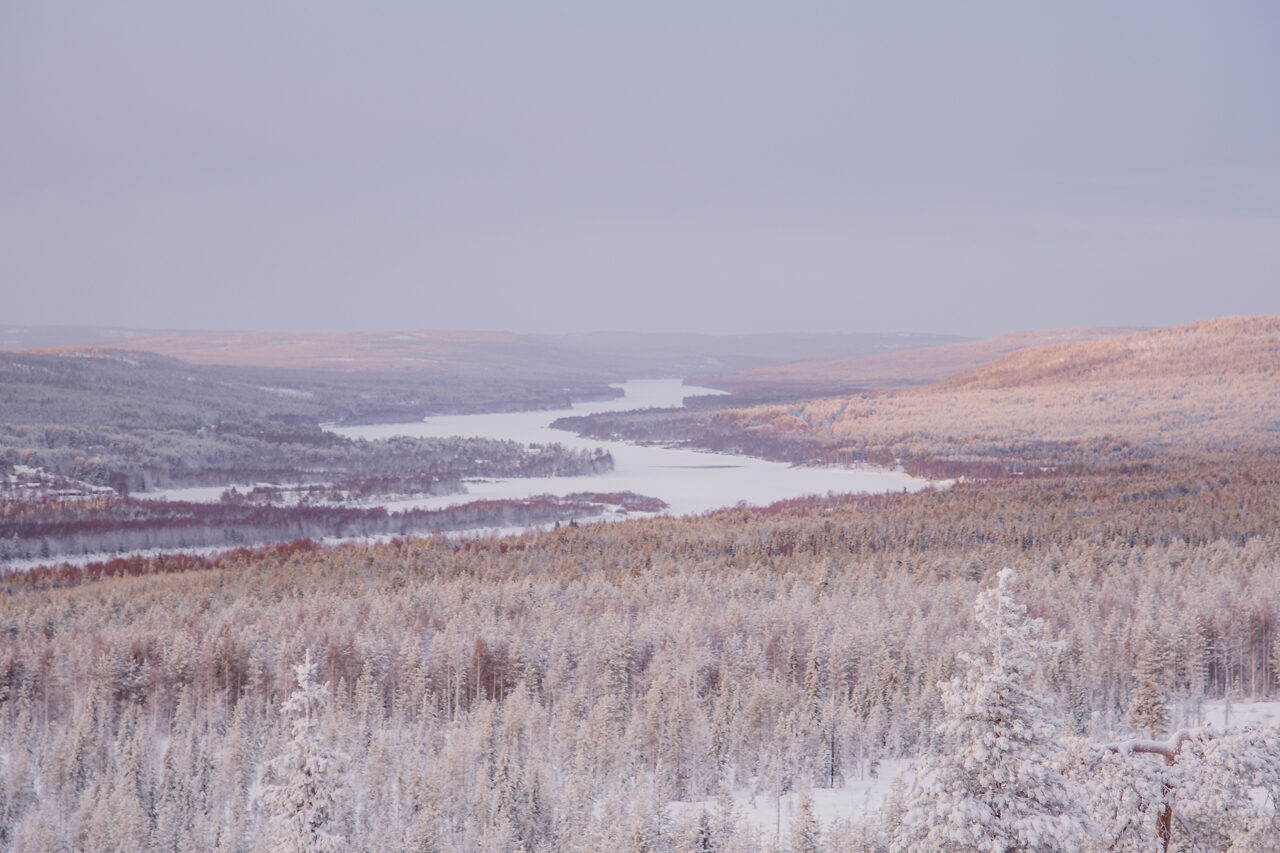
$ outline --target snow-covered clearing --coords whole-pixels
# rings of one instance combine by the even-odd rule
[[[1220,701],[1206,703],[1202,710],[1202,724],[1220,730],[1235,729],[1251,725],[1268,726],[1280,723],[1280,701],[1258,701],[1244,700],[1227,703]]]
[[[259,386],[259,390],[266,392],[288,397],[304,399],[309,399],[315,397],[314,392],[283,387],[269,386]]]
[[[894,780],[901,776],[904,784],[909,785],[912,778],[911,762],[904,760],[881,761],[876,777],[850,778],[840,788],[812,788],[808,792],[812,802],[814,816],[825,829],[838,822],[856,822],[882,807],[894,785]],[[732,791],[736,815],[744,825],[764,837],[773,838],[776,832],[781,839],[788,838],[804,792],[795,791],[776,797],[770,793],[756,792],[748,786]],[[676,819],[696,815],[703,810],[714,814],[717,802],[713,799],[671,803],[667,814]]]
[[[216,503],[220,500],[223,493],[233,486],[203,486],[166,489],[158,489],[146,492],[135,492],[131,496],[137,499],[163,501],[201,503]]]

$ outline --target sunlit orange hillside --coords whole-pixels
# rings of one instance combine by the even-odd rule
[[[847,358],[823,358],[807,359],[745,371],[732,375],[705,380],[716,386],[736,391],[774,387],[800,388],[822,386],[844,389],[863,388],[901,388],[937,382],[961,372],[978,368],[1013,352],[1068,342],[1085,342],[1128,335],[1142,330],[1136,327],[1079,327],[1047,330],[1010,332],[990,338],[886,353],[877,353]]]
[[[1040,465],[1151,462],[1251,448],[1280,448],[1280,316],[1216,320],[1097,341],[1070,343],[1013,353],[991,364],[932,386],[916,389],[825,398],[797,405],[761,407],[722,415],[730,425],[818,442],[831,449],[874,458],[934,459],[997,462],[1011,469]]]
[[[998,388],[1107,381],[1141,381],[1184,380],[1194,377],[1267,375],[1274,377],[1280,368],[1280,317],[1239,317],[1207,321],[1179,327],[1153,330],[1106,340],[1066,343],[1015,352],[989,365],[953,377],[944,384],[949,388]]]

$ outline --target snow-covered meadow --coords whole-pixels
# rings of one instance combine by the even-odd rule
[[[879,762],[875,769],[864,768],[863,775],[847,777],[842,786],[830,788],[812,788],[806,791],[793,790],[780,797],[757,791],[750,785],[735,788],[730,792],[734,813],[743,825],[759,836],[789,838],[804,796],[810,797],[814,815],[822,829],[829,829],[835,824],[858,822],[882,808],[898,780],[908,787],[913,777],[911,761],[894,759]],[[676,821],[694,818],[702,811],[713,812],[719,807],[715,797],[701,800],[671,803],[668,810],[670,816]]]

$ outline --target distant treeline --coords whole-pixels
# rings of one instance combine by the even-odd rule
[[[437,510],[413,509],[392,513],[381,507],[366,508],[326,505],[275,506],[230,500],[214,503],[151,501],[108,497],[68,500],[0,502],[0,561],[49,559],[105,552],[222,547],[313,538],[412,535],[467,529],[540,525],[598,514],[615,505],[627,512],[658,512],[666,506],[660,500],[628,493],[576,493],[561,497],[547,495],[520,500],[480,500]]]
[[[716,452],[739,454],[792,463],[811,463],[821,461],[828,448],[822,441],[812,438],[744,429],[734,423],[718,417],[719,408],[701,408],[695,410],[670,408],[564,417],[555,420],[551,427],[573,432],[583,437],[598,440],[624,440],[646,444],[686,446]],[[719,398],[707,397],[698,400],[714,401]]]
[[[149,487],[199,486],[237,484],[322,482],[364,494],[415,493],[441,494],[459,491],[458,482],[464,478],[574,476],[613,470],[613,459],[607,452],[572,449],[556,443],[531,447],[516,442],[466,437],[426,438],[398,437],[376,441],[352,440],[311,425],[258,422],[225,424],[191,435],[173,431],[151,431],[144,434],[78,427],[0,429],[0,468],[22,465],[37,467],[95,485],[111,485],[119,491],[137,491]],[[82,455],[86,445],[104,454],[90,458]]]
[[[0,467],[24,464],[125,491],[174,486],[261,482],[305,482],[400,477],[431,481],[474,476],[532,476],[559,473],[588,473],[598,461],[555,446],[533,454],[510,442],[426,440],[356,443],[319,428],[322,422],[416,421],[429,414],[566,406],[571,400],[615,396],[619,392],[598,381],[493,379],[417,374],[331,374],[312,371],[201,367],[143,353],[106,353],[94,358],[3,354],[0,359]]]

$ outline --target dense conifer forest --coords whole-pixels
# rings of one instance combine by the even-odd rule
[[[977,645],[971,603],[1005,565],[1018,570],[1012,591],[1058,644],[1028,678],[1061,720],[1061,732],[1100,745],[1134,733],[1130,719],[1139,683],[1153,690],[1171,728],[1195,724],[1203,702],[1225,696],[1271,697],[1280,686],[1280,465],[1257,457],[1235,467],[1008,479],[910,495],[816,499],[774,507],[574,528],[498,540],[420,540],[334,548],[290,546],[202,561],[132,560],[95,568],[7,577],[0,625],[1,837],[7,849],[271,849],[270,762],[289,753],[293,727],[281,708],[298,687],[294,667],[311,654],[327,705],[315,711],[315,742],[341,759],[325,829],[356,850],[757,850],[770,842],[712,801],[730,787],[766,796],[872,775],[886,761],[941,748],[942,684],[957,674],[958,654]],[[880,850],[884,828],[823,826],[821,850]],[[1160,803],[1139,798],[1130,844],[1108,849],[1152,850]],[[699,813],[663,810],[668,801],[706,801],[714,847],[698,848]]]

